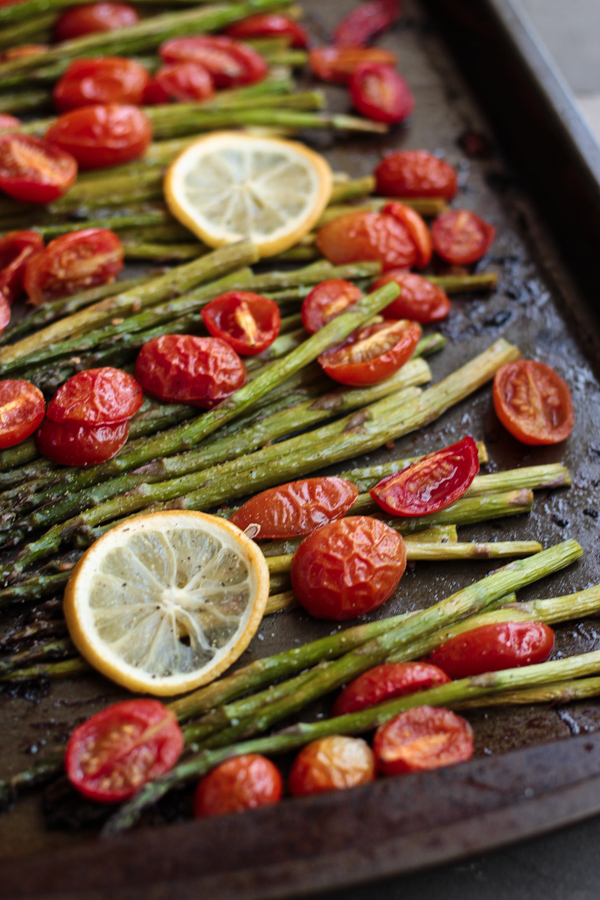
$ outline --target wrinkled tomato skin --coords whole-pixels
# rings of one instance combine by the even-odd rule
[[[418,706],[400,714],[376,730],[373,746],[378,770],[385,775],[393,775],[430,770],[469,761],[473,753],[474,742],[472,729],[467,721],[449,710],[425,706]]]
[[[286,37],[291,40],[289,47],[303,49],[308,46],[308,36],[305,30],[296,22],[280,14],[266,13],[249,17],[228,27],[225,32],[227,36],[234,39],[244,41],[250,39],[268,37]]]
[[[36,435],[36,444],[42,454],[55,462],[70,466],[85,466],[94,465],[107,461],[116,455],[126,443],[129,431],[129,421],[108,425],[88,425],[68,422],[58,423],[46,418]]]
[[[28,231],[16,231],[6,233],[0,240],[0,295],[10,304],[23,293],[23,279],[27,261],[34,253],[40,251],[43,247],[43,239],[39,233]]]
[[[260,529],[254,538],[290,538],[295,536],[309,534],[316,529],[346,514],[352,506],[358,495],[358,488],[353,483],[337,477],[321,477],[295,481],[260,493],[252,498],[233,514],[230,520],[243,531],[251,525],[257,525]]]
[[[105,229],[85,229],[63,235],[50,242],[44,249],[33,255],[26,262],[23,284],[29,299],[36,305],[62,297],[68,296],[95,286],[112,282],[123,267],[123,246],[115,233]]]
[[[144,103],[166,103],[174,100],[181,102],[193,102],[206,100],[214,95],[214,84],[211,75],[204,67],[197,63],[186,63],[182,62],[164,66],[156,72],[154,79],[148,84],[144,96]]]
[[[427,151],[407,150],[390,154],[379,163],[374,172],[377,193],[382,196],[403,198],[416,197],[441,197],[449,202],[457,195],[458,185],[456,172],[450,165]]]
[[[288,781],[289,792],[295,797],[351,788],[374,781],[376,773],[375,761],[373,751],[364,740],[340,735],[334,735],[312,742],[303,748],[293,762]]]
[[[401,270],[391,270],[374,282],[371,289],[376,290],[391,282],[397,284],[401,291],[401,295],[382,311],[381,315],[387,319],[408,319],[424,324],[440,321],[447,317],[451,308],[450,300],[441,288],[419,275]]]
[[[392,26],[399,18],[401,11],[401,3],[397,0],[367,0],[362,3],[339,23],[334,32],[334,42],[338,45],[356,47],[366,43],[378,34]]]
[[[341,621],[363,615],[379,607],[390,597],[403,575],[406,565],[406,551],[404,542],[400,535],[381,521],[365,516],[354,516],[337,520],[316,530],[304,540],[294,555],[291,568],[291,579],[295,595],[302,606],[313,616],[334,621]]]
[[[325,46],[312,49],[309,53],[309,65],[314,75],[324,81],[339,84],[348,84],[351,76],[359,66],[365,63],[375,63],[379,65],[395,66],[398,62],[396,55],[390,51],[377,47],[368,48],[358,47],[335,47]]]
[[[185,38],[174,38],[164,43],[160,49],[161,58],[167,63],[186,62],[197,62],[206,68],[212,76],[216,88],[220,89],[252,84],[261,81],[267,75],[268,67],[264,59],[249,46],[225,36],[213,36],[204,35]]]
[[[567,384],[551,367],[537,361],[519,360],[500,367],[495,374],[493,386],[493,401],[496,414],[501,422],[513,437],[528,445],[548,445],[564,441],[571,433],[574,423],[574,413],[570,390]]]
[[[212,336],[223,340],[242,356],[254,356],[262,352],[270,346],[279,334],[281,323],[279,308],[273,300],[250,292],[232,291],[215,298],[202,309],[201,314],[208,331]]]
[[[65,194],[76,180],[78,164],[72,154],[43,140],[16,132],[0,135],[0,188],[11,197],[22,202],[43,204],[51,202]],[[27,156],[31,157],[31,163],[26,163]]]
[[[371,669],[359,676],[344,689],[335,702],[332,712],[332,716],[341,716],[377,705],[386,701],[448,683],[451,679],[441,668],[434,664],[421,662],[409,662],[405,663],[385,663]]]
[[[65,756],[66,773],[72,785],[87,798],[100,802],[109,803],[119,802],[134,795],[146,783],[169,771],[176,763],[183,749],[183,736],[174,713],[156,699],[137,699],[116,703],[96,714],[74,730],[68,743]]]
[[[383,479],[370,491],[371,496],[382,509],[392,515],[412,517],[432,514],[446,508],[458,500],[466,491],[479,471],[479,460],[476,442],[469,436],[465,436],[461,441],[426,456],[401,471]]]
[[[136,24],[139,20],[139,16],[135,8],[123,3],[101,2],[71,8],[62,14],[56,23],[54,31],[55,40],[59,42],[70,40],[92,33],[114,31]]]
[[[83,371],[76,374],[60,387],[48,405],[47,414],[48,419],[61,423],[66,422],[93,425],[109,425],[123,422],[132,417],[142,405],[143,395],[141,387],[130,374],[112,367],[103,367]]]
[[[537,622],[503,622],[486,625],[455,636],[434,650],[430,655],[431,661],[453,679],[462,679],[485,673],[526,666],[544,662],[551,655],[554,645],[554,632],[547,625]]]
[[[409,231],[404,225],[391,216],[375,212],[362,211],[343,214],[318,230],[316,241],[318,248],[328,260],[339,266],[358,261],[379,261],[384,271],[397,268],[409,269],[416,264],[418,256],[417,249]]]
[[[81,107],[99,104],[117,103],[134,105],[142,103],[145,90],[150,81],[150,75],[144,67],[135,61],[120,57],[103,57],[92,59],[81,59],[73,61],[66,72],[57,83],[53,92],[54,101],[59,112],[67,112]]]
[[[241,359],[227,343],[218,338],[206,338],[189,335],[166,335],[149,341],[142,348],[137,359],[135,377],[145,391],[162,400],[187,403],[205,408],[211,408],[244,385],[246,378],[246,371]]]
[[[146,114],[135,106],[116,104],[85,106],[61,115],[47,131],[46,140],[72,155],[82,169],[92,169],[113,166],[136,159],[143,155],[152,138],[152,126]]]
[[[35,386],[28,381],[16,379],[8,379],[0,381],[0,449],[5,449],[21,442],[33,434],[43,420],[45,412],[45,402],[42,392]]]
[[[0,116],[0,129],[17,129],[21,127],[21,123],[19,119],[11,115],[2,113]]]
[[[362,298],[362,291],[356,286],[350,282],[339,279],[332,279],[322,282],[312,289],[303,301],[301,309],[302,322],[305,330],[312,334],[318,331],[326,324]]]
[[[434,251],[446,262],[457,265],[467,265],[478,261],[487,253],[495,237],[495,228],[470,210],[450,210],[437,217],[432,226],[431,233]]]
[[[198,784],[194,798],[194,814],[197,818],[243,811],[277,803],[281,800],[283,789],[282,778],[276,766],[265,757],[257,754],[246,754],[225,761],[209,772]]]
[[[413,354],[421,335],[421,329],[418,323],[402,320],[398,322],[389,321],[364,327],[354,332],[341,344],[326,351],[317,359],[327,375],[340,383],[352,386],[368,385],[377,383],[389,377],[404,365]]]
[[[390,66],[373,63],[363,63],[354,70],[349,81],[349,88],[351,100],[358,112],[372,120],[388,124],[398,124],[406,120],[414,110],[414,99],[406,81]]]
[[[386,205],[382,212],[393,217],[406,227],[412,238],[417,250],[417,259],[415,264],[417,268],[423,268],[427,266],[431,259],[433,251],[431,236],[424,220],[419,214],[409,207],[400,203],[394,202]]]

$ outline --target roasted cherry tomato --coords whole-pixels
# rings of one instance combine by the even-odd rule
[[[55,25],[54,34],[56,41],[61,42],[97,32],[117,31],[135,24],[139,21],[139,15],[133,7],[123,3],[107,2],[99,2],[71,8],[62,14]]]
[[[148,85],[144,94],[144,103],[154,104],[165,103],[172,101],[193,102],[209,99],[214,93],[213,79],[208,71],[198,63],[190,63],[182,62],[164,66],[157,71],[153,79]]]
[[[315,333],[334,318],[339,315],[362,298],[362,291],[356,286],[350,282],[339,279],[331,279],[320,283],[309,293],[303,301],[301,309],[302,322],[306,330],[311,334]]]
[[[494,227],[472,212],[467,210],[450,210],[437,217],[432,226],[431,235],[434,248],[438,255],[447,262],[458,265],[467,265],[478,261],[489,249],[495,237],[495,231]]]
[[[275,765],[265,757],[257,754],[248,754],[229,759],[214,768],[198,783],[194,798],[194,814],[197,818],[243,811],[279,802],[282,796],[283,788],[281,775]]]
[[[19,119],[11,115],[2,113],[0,116],[0,129],[4,130],[7,129],[17,129],[21,127],[21,123]]]
[[[406,81],[390,66],[373,63],[363,63],[352,73],[349,83],[350,97],[355,108],[363,115],[372,120],[389,124],[397,124],[404,121],[412,114],[414,107],[414,99]]]
[[[188,62],[197,62],[209,71],[217,89],[255,83],[262,80],[268,72],[268,67],[264,59],[247,45],[224,36],[218,37],[203,35],[201,36],[174,38],[164,43],[160,49],[160,54],[165,63]]]
[[[111,366],[81,371],[70,378],[61,386],[52,399],[47,410],[47,417],[53,421],[95,425],[106,425],[120,423],[132,417],[139,409],[143,401],[142,389],[132,375]]]
[[[8,325],[10,321],[11,315],[11,308],[9,303],[4,296],[0,294],[0,335]]]
[[[0,381],[0,450],[10,447],[26,439],[37,429],[44,417],[45,411],[45,401],[42,393],[36,386],[25,380],[18,380],[9,379]]]
[[[168,707],[153,699],[136,699],[117,703],[96,714],[74,730],[68,743],[65,756],[66,773],[72,785],[81,793],[92,800],[109,803],[122,801],[132,796],[146,783],[169,771],[178,760],[184,745],[183,736],[175,715]]]
[[[370,490],[370,494],[378,505],[391,515],[412,517],[432,514],[449,506],[460,498],[466,491],[479,471],[479,462],[477,446],[472,437],[466,435],[461,441],[428,455],[399,472],[385,478]]]
[[[273,300],[251,292],[233,291],[219,296],[205,306],[200,313],[210,334],[225,341],[239,354],[245,356],[253,356],[260,353],[271,345],[278,335],[281,327],[281,320],[278,306]]]
[[[283,15],[272,13],[253,15],[226,28],[226,36],[243,41],[250,39],[268,37],[277,37],[288,38],[290,42],[289,46],[296,48],[306,48],[308,44],[308,36],[306,32],[298,23]]]
[[[430,663],[414,662],[404,663],[384,663],[361,674],[344,689],[335,702],[332,712],[332,716],[340,716],[364,709],[405,695],[432,688],[450,682],[449,678],[445,671]]]
[[[9,304],[22,294],[23,288],[23,278],[27,261],[31,255],[43,248],[43,239],[40,234],[29,231],[15,231],[6,233],[0,240],[0,294]]]
[[[393,217],[407,228],[414,242],[417,252],[417,259],[415,265],[419,268],[424,268],[430,262],[433,251],[431,236],[425,222],[421,216],[407,205],[396,202],[391,202],[384,207],[383,213]]]
[[[340,735],[333,735],[314,741],[303,748],[294,761],[291,768],[288,781],[290,792],[294,797],[350,788],[373,781],[376,773],[374,753],[364,740]]]
[[[22,202],[37,203],[49,203],[66,193],[75,181],[77,174],[77,163],[73,155],[58,147],[32,136],[16,132],[0,135],[0,188],[12,197]]]
[[[46,140],[71,154],[77,161],[82,169],[93,169],[121,164],[140,157],[146,150],[152,138],[152,125],[144,112],[132,105],[109,104],[84,107],[59,116],[46,134]]]
[[[318,231],[316,242],[319,249],[327,259],[337,265],[360,261],[373,260],[381,262],[384,271],[397,268],[408,269],[415,265],[418,258],[418,252],[413,239],[406,226],[393,217],[381,213],[365,211],[358,211],[343,214],[324,226]]]
[[[374,324],[361,328],[354,332],[342,343],[326,351],[319,358],[319,362],[326,374],[340,383],[355,386],[374,384],[387,378],[399,369],[412,356],[421,335],[421,329],[418,323],[404,320]]]
[[[373,283],[372,290],[376,290],[391,282],[396,283],[401,290],[401,295],[380,313],[387,319],[399,319],[406,318],[424,324],[443,320],[448,316],[451,306],[449,298],[441,288],[419,275],[401,270],[392,270],[383,275]]]
[[[543,445],[556,443],[566,439],[573,428],[574,414],[570,391],[565,381],[550,367],[540,362],[528,360],[518,360],[500,367],[495,374],[493,388],[493,397],[496,414],[504,426],[515,438],[528,445]]]
[[[334,42],[339,45],[354,47],[367,43],[378,34],[392,26],[399,18],[401,10],[400,0],[369,0],[363,2],[340,22],[334,31]]]
[[[420,706],[405,711],[378,728],[375,734],[373,747],[379,771],[386,775],[393,775],[439,768],[467,761],[472,756],[474,742],[472,729],[467,721],[449,710],[424,706]]]
[[[115,424],[94,426],[68,422],[58,423],[46,418],[36,435],[36,444],[43,455],[61,464],[73,466],[87,466],[102,463],[115,456],[126,443],[129,431],[129,420]]]
[[[293,482],[276,487],[260,493],[245,503],[231,516],[231,521],[243,530],[252,525],[257,525],[260,529],[254,537],[263,538],[287,538],[311,533],[315,529],[343,516],[349,511],[358,495],[358,488],[353,483],[339,477],[318,477]]]
[[[326,46],[315,48],[309,52],[309,64],[314,75],[324,81],[340,84],[348,84],[351,76],[359,66],[365,63],[371,63],[394,67],[397,63],[397,56],[390,51],[377,47],[368,48],[358,47],[332,47]]]
[[[130,104],[142,104],[145,90],[150,81],[150,75],[144,67],[135,61],[122,57],[102,57],[98,58],[74,60],[54,88],[53,95],[58,110],[64,112],[90,105],[115,103]]]
[[[229,344],[218,338],[206,338],[189,335],[167,335],[149,340],[142,348],[137,359],[135,377],[145,391],[160,399],[191,404],[210,409],[242,386],[246,379],[246,372],[242,361]]]
[[[409,150],[395,152],[384,158],[374,171],[377,193],[384,196],[397,197],[440,197],[447,200],[452,200],[458,191],[457,176],[455,170],[443,160],[426,151]]]
[[[114,232],[104,229],[85,229],[63,235],[53,240],[42,250],[30,257],[26,263],[23,285],[30,299],[36,305],[55,299],[68,296],[91,287],[112,282],[123,267],[123,248],[119,239]]]
[[[406,565],[406,551],[403,539],[397,532],[379,520],[364,515],[339,519],[316,530],[304,540],[294,555],[291,568],[291,576],[294,593],[303,607],[314,617],[341,621],[365,614],[380,606],[390,597],[403,575]]]
[[[537,622],[503,622],[485,625],[455,636],[444,643],[430,654],[431,661],[453,679],[466,678],[484,673],[525,666],[544,662],[551,655],[554,645],[554,632],[547,625]]]

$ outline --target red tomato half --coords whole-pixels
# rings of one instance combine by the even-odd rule
[[[72,785],[81,793],[92,800],[109,803],[122,801],[132,796],[146,783],[169,771],[176,764],[184,745],[183,736],[174,713],[160,702],[152,699],[137,699],[117,703],[96,714],[74,730],[68,743],[65,756],[66,773]]]
[[[401,290],[401,295],[380,313],[387,319],[399,319],[406,318],[424,324],[443,320],[448,316],[451,306],[449,298],[441,288],[419,275],[401,270],[391,270],[374,282],[371,289],[376,290],[391,282],[396,283]]]
[[[77,161],[82,169],[92,169],[121,164],[140,157],[146,150],[152,138],[152,125],[143,111],[134,106],[111,104],[84,107],[59,116],[46,134],[46,140],[71,154]]]
[[[214,93],[213,79],[208,71],[198,63],[182,62],[164,66],[157,71],[154,78],[147,87],[144,94],[144,103],[154,104],[165,103],[170,101],[191,102],[202,101],[210,98]]]
[[[17,129],[21,127],[21,123],[20,120],[13,116],[8,114],[2,113],[0,116],[0,129],[4,130],[7,129]]]
[[[474,742],[471,725],[464,719],[449,710],[421,705],[403,712],[377,729],[374,740],[374,750],[379,771],[386,775],[394,775],[428,770],[457,764],[472,758]]]
[[[270,346],[279,334],[281,323],[279,308],[273,300],[251,292],[232,291],[215,298],[202,309],[201,314],[208,331],[213,337],[220,338],[227,343],[240,355],[249,356],[257,355]]]
[[[211,816],[243,811],[277,803],[282,798],[283,786],[281,775],[275,765],[265,757],[257,754],[247,754],[227,760],[210,771],[198,784],[194,798],[194,816],[199,817]]]
[[[466,678],[484,673],[525,666],[544,662],[551,655],[554,645],[554,632],[547,625],[537,622],[504,622],[485,625],[455,636],[440,646],[430,654],[431,661],[453,679]]]
[[[348,84],[351,76],[359,66],[365,63],[371,63],[394,67],[398,61],[397,56],[390,51],[377,47],[364,48],[360,47],[334,47],[326,46],[314,48],[309,54],[309,65],[314,75],[324,81],[340,84]]]
[[[226,29],[227,36],[242,41],[255,38],[272,37],[284,37],[290,39],[290,46],[294,48],[306,48],[308,44],[308,36],[305,30],[296,22],[280,14],[266,13],[252,16],[233,24]]]
[[[258,538],[287,538],[311,533],[315,529],[343,516],[349,511],[358,495],[358,488],[353,483],[337,477],[318,477],[292,482],[260,493],[245,503],[231,516],[231,521],[243,530],[252,524],[259,526]]]
[[[119,369],[110,366],[82,371],[73,376],[61,386],[52,399],[47,410],[48,419],[61,423],[65,422],[92,425],[108,425],[122,422],[132,417],[142,405],[143,396],[141,387],[131,375]]]
[[[242,361],[229,344],[218,338],[206,338],[188,335],[167,335],[149,340],[142,348],[137,359],[135,377],[145,391],[163,400],[193,404],[205,408],[211,408],[242,386],[246,379],[246,372]]]
[[[320,283],[309,293],[303,301],[301,309],[302,321],[305,329],[311,334],[315,333],[334,318],[339,315],[362,298],[362,291],[356,286],[350,282],[339,279],[331,279]]]
[[[46,418],[36,435],[36,443],[40,452],[45,456],[60,464],[72,466],[87,466],[102,463],[114,457],[126,443],[129,431],[129,420],[115,424],[94,426],[68,422],[58,423]]]
[[[191,37],[174,38],[164,43],[160,48],[160,54],[165,63],[188,62],[200,63],[211,74],[216,88],[220,89],[254,83],[262,80],[268,72],[268,66],[263,58],[248,46],[240,42],[224,36],[219,37],[203,35]]]
[[[12,197],[22,202],[35,203],[49,203],[66,193],[75,181],[77,174],[77,163],[75,158],[68,152],[43,140],[16,132],[0,135],[0,188]]]
[[[290,792],[294,797],[350,788],[373,781],[376,774],[374,753],[364,740],[340,735],[333,735],[313,742],[304,747],[293,762],[288,782]]]
[[[349,83],[350,97],[355,108],[363,115],[372,120],[389,124],[397,124],[404,121],[412,114],[414,107],[414,99],[406,81],[390,66],[373,63],[363,63],[351,75]]]
[[[506,429],[517,439],[528,445],[543,445],[556,443],[566,439],[573,428],[574,414],[570,391],[565,381],[550,367],[540,362],[528,360],[519,360],[500,367],[495,374],[493,388],[494,407],[498,417]]]
[[[145,89],[150,81],[150,75],[144,67],[135,61],[120,57],[102,57],[94,59],[80,59],[73,61],[54,89],[53,95],[58,111],[64,112],[86,106],[111,103],[134,104],[142,104]]]
[[[29,231],[16,231],[6,233],[0,240],[0,294],[10,304],[23,292],[23,278],[27,261],[31,255],[43,248],[43,239],[40,234]]]
[[[410,359],[421,336],[421,329],[418,323],[405,320],[389,321],[364,327],[352,333],[343,343],[324,352],[318,360],[327,375],[340,383],[355,386],[374,384],[389,377]]]
[[[28,381],[8,379],[0,381],[0,450],[10,447],[26,439],[37,429],[44,417],[45,411],[45,402],[42,392],[35,386]]]
[[[405,695],[432,688],[450,682],[449,678],[445,671],[433,664],[417,662],[387,663],[375,667],[361,674],[344,689],[335,702],[332,712],[332,716],[340,716],[364,709]]]
[[[316,242],[318,248],[328,260],[339,266],[352,262],[372,260],[381,262],[384,271],[397,268],[408,269],[415,265],[418,258],[418,252],[413,239],[406,226],[393,217],[381,213],[365,211],[345,213],[333,220],[318,231]]]
[[[365,516],[356,516],[339,519],[316,530],[304,540],[294,555],[291,568],[291,576],[294,592],[301,605],[314,617],[341,621],[363,615],[379,607],[390,597],[403,575],[406,565],[406,551],[403,539],[397,532],[377,519]]]
[[[62,14],[55,25],[54,34],[56,41],[60,42],[73,39],[88,34],[99,32],[117,31],[135,24],[139,21],[139,15],[134,8],[124,3],[108,2],[100,2],[71,8]]]
[[[334,33],[334,42],[339,45],[355,47],[367,43],[378,34],[392,26],[399,18],[401,11],[401,5],[400,0],[367,0],[362,3],[339,23]]]
[[[451,201],[458,191],[457,176],[455,170],[443,160],[426,151],[408,150],[393,153],[383,159],[374,171],[377,193],[384,196],[399,197],[439,197]]]
[[[55,299],[68,296],[91,287],[112,282],[123,267],[123,250],[120,240],[114,232],[104,229],[85,229],[60,236],[49,243],[46,248],[33,255],[26,263],[23,283],[30,300],[36,305]]]
[[[472,437],[466,436],[461,441],[428,455],[399,472],[383,479],[369,492],[379,506],[391,515],[413,517],[431,514],[447,507],[458,500],[466,491],[479,471],[479,462],[477,446]]]
[[[417,259],[415,265],[419,268],[424,268],[430,262],[433,251],[431,236],[424,220],[419,214],[408,206],[397,202],[393,202],[386,205],[382,212],[393,217],[407,228],[414,242],[417,252]]]
[[[467,265],[478,261],[489,249],[495,237],[495,231],[494,227],[472,212],[467,210],[450,210],[437,217],[432,226],[431,235],[434,249],[442,259],[452,264],[459,265]]]

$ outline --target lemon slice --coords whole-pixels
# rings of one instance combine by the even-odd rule
[[[255,634],[264,612],[269,592],[269,572],[263,553],[240,529],[223,519],[197,512],[167,511],[135,517],[108,531],[88,549],[73,571],[65,592],[64,610],[71,637],[84,658],[101,673],[129,689],[159,695],[173,695],[212,681],[239,657]]]
[[[171,213],[210,247],[219,247],[247,237],[254,242],[262,256],[270,256],[289,248],[311,230],[320,217],[329,200],[332,184],[332,172],[326,160],[318,154],[297,142],[236,132],[217,132],[202,137],[183,151],[169,167],[165,181],[165,197]]]

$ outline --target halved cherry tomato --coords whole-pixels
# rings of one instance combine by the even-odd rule
[[[154,699],[135,699],[114,704],[96,714],[74,730],[68,743],[65,756],[65,769],[70,782],[79,792],[92,800],[109,803],[119,802],[132,796],[146,783],[169,771],[178,760],[184,745],[183,736],[175,715],[168,707]]]
[[[424,324],[443,320],[448,316],[451,306],[449,298],[441,288],[419,275],[401,270],[392,270],[383,275],[373,283],[372,290],[376,290],[391,282],[396,283],[401,290],[401,295],[380,313],[387,319],[399,319],[406,318]]]
[[[30,300],[36,305],[55,299],[68,296],[91,287],[112,282],[123,267],[123,248],[117,234],[106,229],[86,229],[63,235],[53,240],[42,250],[30,257],[26,263],[23,283]]]
[[[440,197],[447,200],[452,200],[458,191],[457,176],[455,170],[443,160],[426,151],[413,150],[395,152],[384,158],[374,171],[377,193],[384,196],[399,197]]]
[[[316,530],[304,540],[294,555],[291,568],[291,576],[294,592],[301,605],[314,617],[340,621],[363,615],[379,607],[392,595],[404,572],[406,565],[406,549],[402,536],[379,520],[364,515],[339,519]]]
[[[184,102],[192,102],[206,100],[214,94],[214,87],[213,80],[209,72],[200,63],[182,62],[164,66],[157,71],[154,78],[148,85],[144,93],[144,103],[156,104],[161,103],[166,103],[173,100]]]
[[[4,130],[7,129],[16,129],[21,127],[21,123],[19,119],[11,115],[2,113],[0,116],[0,129]]]
[[[350,46],[360,46],[366,43],[379,33],[387,29],[397,21],[401,12],[400,0],[367,0],[362,3],[339,23],[334,32],[334,42],[339,45]]]
[[[290,46],[294,48],[306,48],[308,44],[308,36],[306,32],[298,23],[283,15],[272,13],[253,15],[226,28],[226,36],[244,41],[249,39],[267,37],[285,37],[290,39]]]
[[[54,88],[53,97],[59,111],[64,112],[90,105],[114,103],[142,104],[145,89],[150,81],[150,75],[144,67],[135,61],[122,57],[102,57],[96,58],[74,60]]]
[[[60,387],[50,402],[47,411],[48,419],[61,423],[67,422],[94,425],[106,425],[120,423],[132,417],[139,409],[143,401],[142,389],[133,376],[119,369],[110,366],[82,371],[76,374]]]
[[[460,498],[466,491],[479,471],[479,462],[477,446],[472,437],[466,436],[458,442],[426,456],[401,471],[383,479],[369,492],[379,507],[392,515],[412,517],[432,514],[449,506]]]
[[[393,217],[407,228],[414,242],[417,252],[417,260],[415,264],[418,268],[424,268],[430,262],[433,251],[431,236],[424,220],[417,212],[404,204],[396,202],[386,204],[382,212]]]
[[[450,210],[437,217],[432,226],[431,233],[434,249],[440,257],[451,264],[466,265],[476,262],[488,251],[495,237],[495,228],[470,210]]]
[[[205,408],[211,408],[245,384],[246,372],[241,359],[228,343],[218,338],[206,338],[189,335],[167,335],[149,340],[142,348],[137,358],[135,377],[145,391],[163,400],[187,403]]]
[[[107,2],[99,2],[71,8],[62,14],[55,25],[54,32],[55,40],[59,42],[70,40],[85,35],[98,32],[116,31],[135,24],[139,21],[139,15],[133,7],[125,3]]]
[[[104,462],[115,456],[126,443],[129,431],[129,420],[115,424],[94,426],[68,422],[58,423],[46,418],[36,435],[36,444],[43,455],[61,464],[73,466],[88,466]]]
[[[362,291],[356,286],[350,282],[339,279],[331,279],[320,283],[309,293],[303,301],[301,309],[302,322],[306,330],[311,334],[315,333],[334,318],[339,315],[362,298]]]
[[[46,132],[46,140],[71,154],[77,161],[82,169],[92,169],[120,164],[140,157],[146,150],[152,138],[152,125],[144,112],[132,105],[109,104],[84,107],[59,116]]]
[[[224,36],[219,37],[203,35],[185,38],[174,38],[164,43],[160,48],[160,56],[166,63],[187,62],[197,62],[209,71],[218,89],[254,83],[262,80],[268,72],[268,67],[264,59],[247,45]]]
[[[22,294],[23,288],[23,279],[26,263],[30,256],[43,248],[43,239],[39,233],[28,231],[13,231],[5,234],[0,240],[0,294],[9,304]]]
[[[240,355],[249,356],[257,355],[270,346],[279,334],[281,323],[279,308],[273,300],[251,292],[233,291],[219,296],[205,306],[200,313],[210,334],[225,341]]]
[[[358,211],[344,214],[331,221],[318,231],[316,242],[319,249],[327,259],[337,265],[360,261],[373,260],[381,262],[384,271],[397,268],[409,269],[416,263],[418,256],[417,248],[408,229],[394,217],[375,212]]]
[[[385,663],[369,670],[360,675],[347,686],[338,697],[332,709],[332,716],[344,715],[370,707],[398,697],[435,687],[451,681],[445,671],[433,664],[418,662],[409,662],[405,663]]]
[[[44,417],[45,411],[45,402],[42,392],[31,383],[25,380],[18,380],[8,379],[0,381],[0,449],[4,449],[15,445],[26,439],[37,429]]]
[[[405,320],[389,321],[364,327],[354,332],[342,343],[326,351],[319,358],[319,362],[326,374],[340,383],[355,386],[378,383],[396,372],[412,355],[421,335],[421,329],[418,323]]]
[[[199,817],[211,816],[243,811],[277,803],[282,798],[283,786],[281,775],[275,765],[265,757],[257,754],[247,754],[229,759],[212,769],[198,784],[194,798],[194,816]]]
[[[472,729],[467,721],[449,710],[427,706],[420,706],[405,711],[378,728],[375,734],[373,747],[379,771],[386,775],[394,775],[428,770],[457,764],[472,758],[474,741]]]
[[[506,429],[517,439],[528,445],[543,445],[556,443],[566,439],[573,428],[574,414],[569,386],[551,367],[540,362],[528,360],[518,360],[500,367],[495,374],[493,388],[493,397],[496,414]]]
[[[0,135],[0,188],[12,197],[22,202],[39,203],[49,203],[66,193],[75,181],[77,174],[77,163],[75,158],[68,152],[44,140],[16,132]]]
[[[0,335],[8,325],[10,321],[11,315],[11,309],[10,305],[5,297],[0,294]]]
[[[414,99],[406,81],[390,66],[373,63],[363,63],[352,73],[349,83],[350,97],[355,108],[363,115],[372,120],[389,124],[401,123],[411,115],[414,109]]]
[[[551,655],[554,645],[554,632],[547,625],[537,622],[503,622],[485,625],[457,635],[444,643],[430,654],[431,661],[453,679],[466,678],[484,673],[525,666],[544,662]]]
[[[326,46],[312,49],[309,53],[309,65],[314,75],[324,81],[340,84],[348,84],[351,76],[359,66],[365,63],[374,63],[379,65],[394,66],[398,63],[397,56],[390,51],[377,47],[334,47]]]
[[[373,751],[363,739],[337,735],[333,735],[314,741],[303,748],[293,762],[290,772],[288,782],[290,793],[294,796],[301,796],[346,789],[371,782],[375,779],[376,771]]]
[[[358,495],[358,488],[353,483],[339,477],[318,477],[293,482],[259,493],[244,504],[231,516],[231,521],[244,531],[250,525],[259,525],[258,538],[287,538],[311,533],[315,529],[343,516],[349,511]]]

